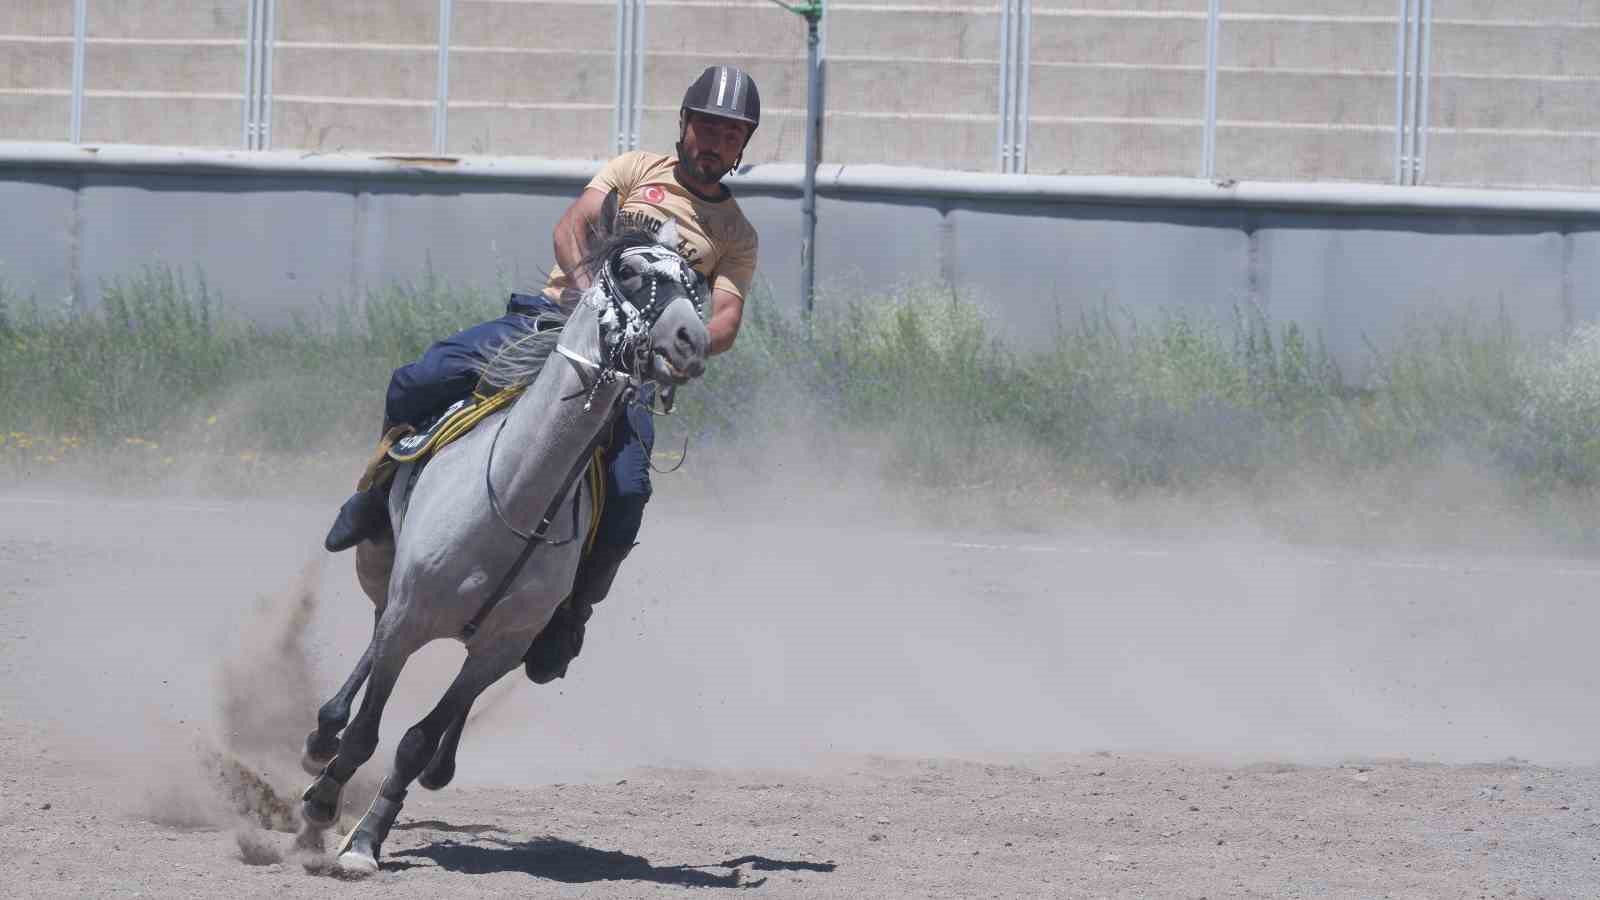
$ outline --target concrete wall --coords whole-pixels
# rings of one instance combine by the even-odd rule
[[[1219,56],[1216,174],[1224,178],[1391,182],[1395,159],[1396,0],[1223,0]],[[1600,188],[1600,0],[1434,0],[1426,182],[1445,184]],[[1031,0],[1029,172],[1193,176],[1201,170],[1206,0]],[[1000,43],[998,0],[831,0],[826,24],[827,82],[824,160],[995,171]],[[616,0],[452,0],[445,153],[601,159],[611,152]],[[431,154],[438,80],[439,0],[273,0],[271,148]],[[88,0],[83,139],[88,142],[241,147],[249,0]],[[646,5],[643,145],[670,148],[681,90],[704,65],[729,59],[750,68],[763,88],[767,120],[747,158],[751,163],[799,161],[804,150],[804,23],[765,0],[652,0]],[[73,19],[69,0],[10,0],[0,5],[0,140],[64,140],[70,118]]]
[[[1370,345],[1384,346],[1416,319],[1441,310],[1507,316],[1529,335],[1549,335],[1600,316],[1600,196],[1388,187],[1311,188],[1248,182],[1224,188],[1205,181],[988,175],[960,179],[939,171],[829,166],[820,185],[818,256],[820,298],[884,290],[909,280],[946,280],[980,300],[1015,347],[1043,347],[1061,324],[1108,303],[1140,317],[1176,310],[1228,314],[1236,306],[1254,306],[1320,334],[1350,374],[1364,371]],[[267,323],[431,272],[454,283],[489,289],[542,285],[554,223],[595,167],[593,163],[490,160],[423,166],[372,158],[233,153],[86,151],[34,146],[36,152],[0,157],[0,202],[23,227],[0,232],[0,270],[9,286],[47,302],[92,303],[102,283],[156,262],[202,272],[232,308]],[[799,243],[798,166],[759,166],[737,180],[741,203],[763,236],[759,281],[789,311],[798,309]]]

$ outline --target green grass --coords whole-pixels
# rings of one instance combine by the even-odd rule
[[[1258,484],[1309,472],[1330,480],[1461,459],[1499,474],[1528,498],[1592,490],[1600,476],[1600,328],[1586,328],[1556,346],[1534,346],[1505,322],[1450,318],[1420,324],[1372,362],[1370,377],[1352,386],[1313,335],[1243,308],[1220,320],[1179,313],[1137,321],[1110,306],[1062,325],[1048,349],[1023,353],[1005,346],[977,305],[932,286],[860,298],[823,297],[810,324],[782,316],[766,298],[753,297],[736,349],[712,362],[706,380],[684,391],[681,422],[712,449],[782,434],[802,420],[816,442],[868,443],[884,449],[883,475],[904,486],[1001,484],[1035,494],[1090,483],[1120,496]],[[502,299],[427,278],[274,329],[251,325],[198,277],[155,267],[105,285],[92,312],[66,313],[0,291],[0,438],[0,458],[27,459],[149,441],[182,432],[185,446],[237,454],[290,454],[365,446],[375,435],[388,373],[439,337],[501,313]]]
[[[500,313],[499,304],[480,292],[457,290],[431,279],[419,285],[394,285],[359,304],[333,308],[317,320],[298,319],[280,328],[262,328],[230,311],[203,279],[158,267],[106,284],[91,312],[66,314],[0,294],[0,432],[47,436],[73,436],[92,444],[115,444],[209,423],[221,445],[230,449],[290,452],[341,438],[375,433],[380,423],[382,391],[393,368],[417,355],[433,339]]]
[[[836,427],[887,436],[895,450],[893,469],[909,480],[959,480],[959,473],[988,467],[995,452],[1027,447],[1050,460],[1052,476],[1085,479],[1126,492],[1199,488],[1313,470],[1332,476],[1389,466],[1424,464],[1463,455],[1542,491],[1593,486],[1600,471],[1600,331],[1585,331],[1552,350],[1523,342],[1505,321],[1442,320],[1415,329],[1374,361],[1366,383],[1350,385],[1316,336],[1242,308],[1223,321],[1175,312],[1142,324],[1106,308],[1061,327],[1050,350],[1022,354],[1003,347],[976,306],[928,288],[832,305],[807,330],[757,304],[735,350],[711,369],[698,413],[707,425],[731,432],[779,426],[773,418],[795,395],[811,397]]]

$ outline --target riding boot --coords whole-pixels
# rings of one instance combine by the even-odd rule
[[[386,480],[382,485],[373,485],[352,495],[342,506],[333,525],[325,538],[325,548],[330,552],[339,552],[354,546],[363,540],[376,539],[386,534],[390,527],[388,505],[388,492],[389,484]]]
[[[588,556],[580,563],[572,592],[533,641],[524,658],[526,676],[536,684],[544,684],[566,675],[568,664],[581,652],[587,621],[592,616],[593,606],[606,597],[622,562],[631,552],[633,545],[616,545],[596,543]]]

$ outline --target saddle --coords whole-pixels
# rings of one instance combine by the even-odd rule
[[[413,485],[426,463],[441,449],[469,432],[488,416],[511,405],[523,392],[524,387],[511,387],[486,396],[476,393],[453,404],[421,431],[404,424],[389,429],[383,436],[357,484],[358,492],[390,483],[403,466],[410,465],[409,483]],[[583,476],[594,500],[595,514],[584,544],[585,555],[592,546],[603,509],[605,497],[604,445],[596,449]]]

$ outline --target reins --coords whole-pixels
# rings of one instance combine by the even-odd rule
[[[470,640],[477,632],[482,623],[504,598],[535,550],[541,545],[561,546],[576,540],[580,533],[579,508],[582,490],[581,482],[573,493],[572,508],[572,534],[563,541],[550,541],[544,538],[567,493],[592,461],[594,453],[604,441],[620,403],[632,390],[631,385],[615,399],[603,425],[586,447],[546,509],[539,523],[531,533],[524,533],[510,523],[501,509],[491,477],[494,448],[510,413],[503,417],[491,442],[487,464],[485,482],[491,505],[497,517],[513,533],[525,541],[516,559],[475,615],[461,630],[461,640]]]

